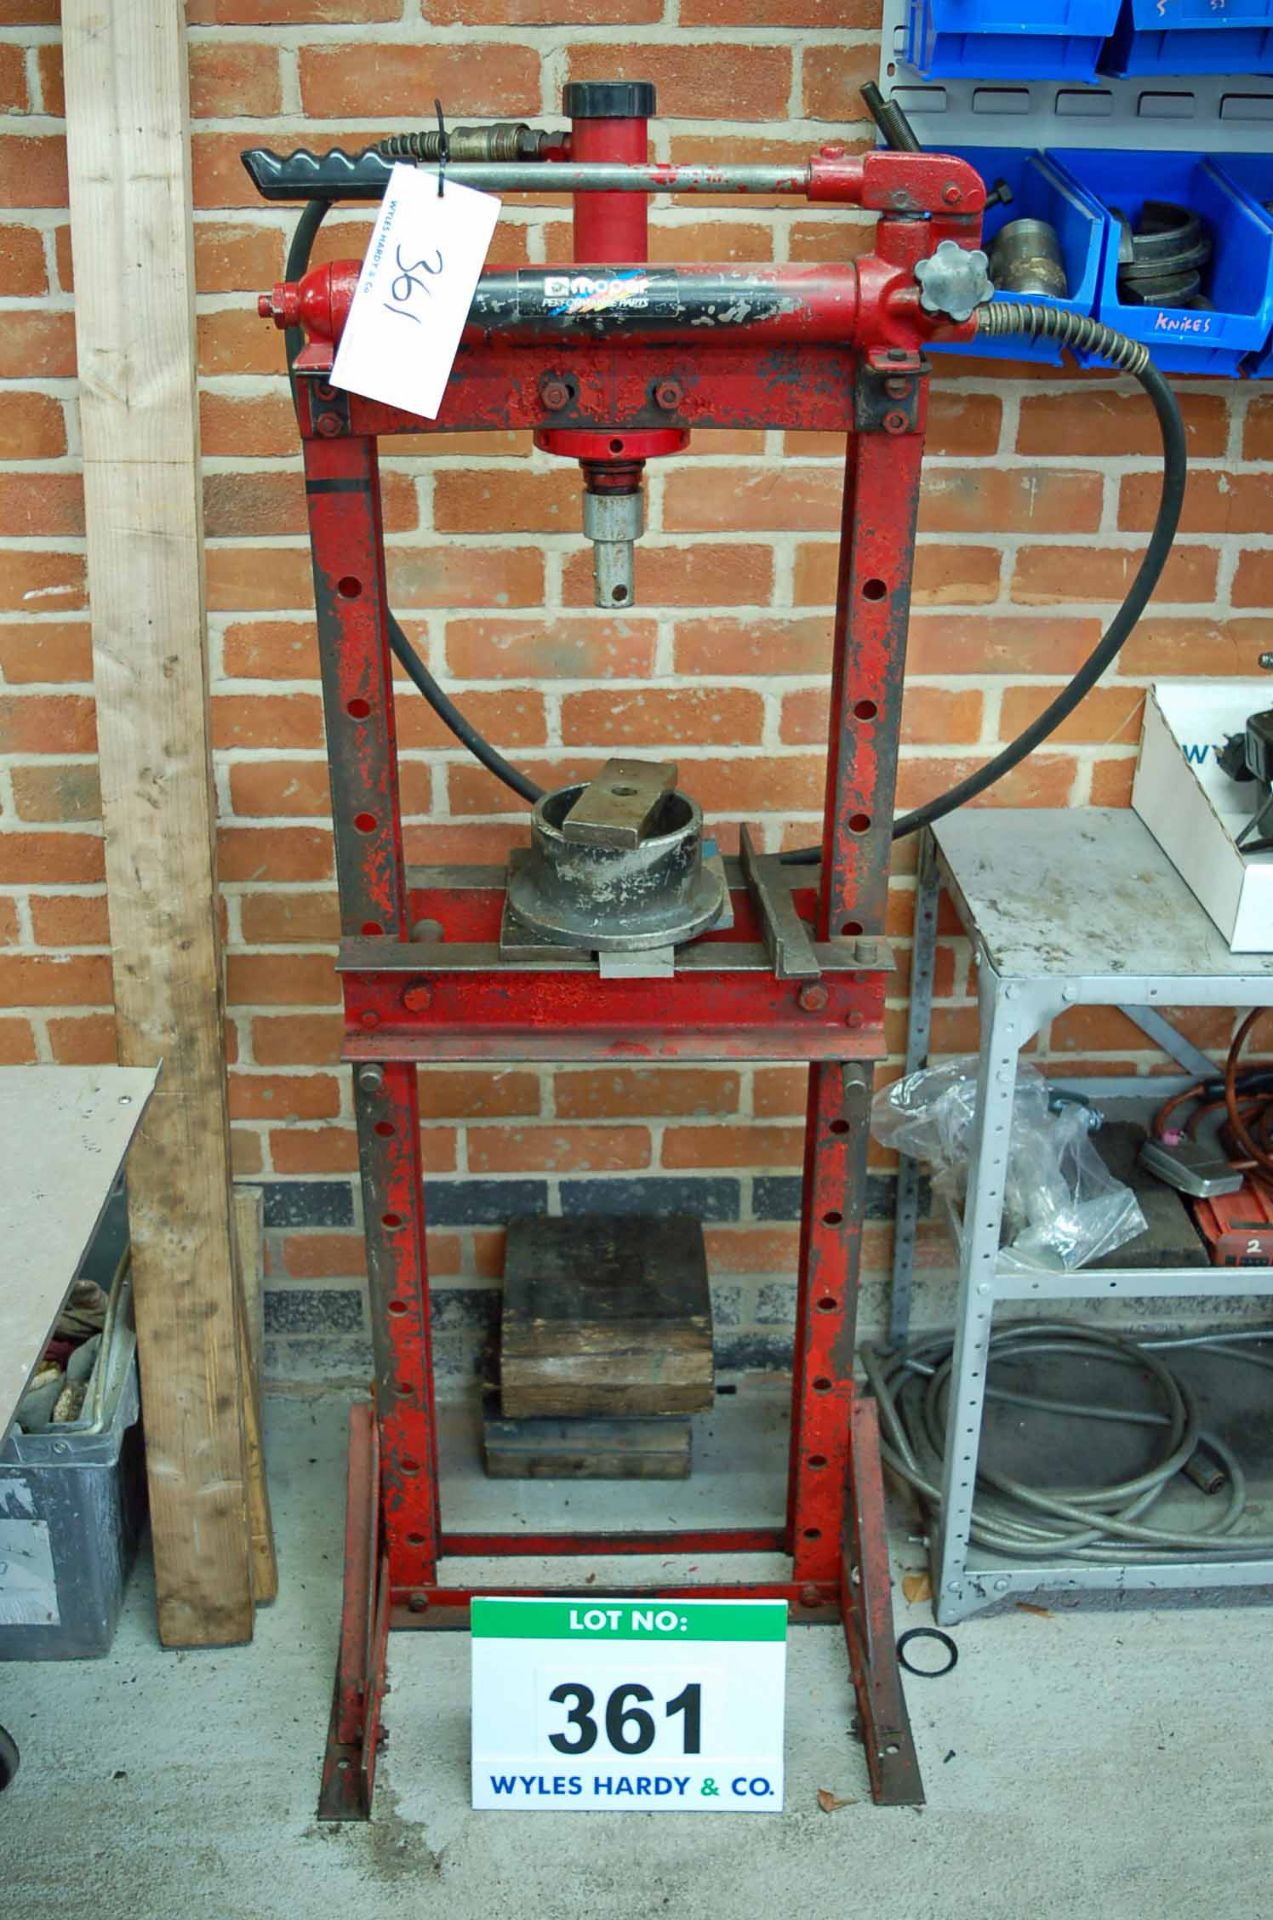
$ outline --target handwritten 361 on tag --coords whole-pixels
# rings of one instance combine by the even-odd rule
[[[400,163],[393,168],[330,376],[338,387],[430,419],[437,418],[501,206],[496,197],[449,181],[439,196],[436,173]]]

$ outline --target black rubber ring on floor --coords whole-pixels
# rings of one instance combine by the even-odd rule
[[[904,1670],[919,1677],[934,1678],[943,1677],[952,1671],[958,1662],[958,1650],[955,1642],[947,1633],[935,1628],[917,1627],[908,1630],[899,1637],[896,1644],[896,1652],[899,1663]],[[937,1640],[949,1655],[948,1663],[940,1669],[927,1669],[913,1665],[905,1656],[905,1649],[910,1642],[920,1638]]]

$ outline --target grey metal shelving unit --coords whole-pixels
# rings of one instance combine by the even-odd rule
[[[1164,1007],[1273,1005],[1273,955],[1234,955],[1142,822],[1130,810],[962,810],[925,834],[919,869],[907,1069],[924,1064],[929,1044],[939,895],[946,890],[972,943],[981,1021],[981,1045],[974,1134],[960,1253],[954,1354],[946,1426],[942,1507],[931,1546],[937,1619],[948,1624],[1007,1598],[1039,1591],[1273,1585],[1273,1558],[1170,1558],[1105,1565],[1074,1560],[1033,1563],[999,1558],[969,1541],[992,1318],[999,1304],[1111,1298],[1273,1296],[1273,1267],[1091,1268],[1056,1274],[1013,1271],[1001,1261],[999,1248],[1013,1096],[1019,1051],[1044,1025],[1071,1005],[1117,1006],[1175,1059],[1190,1081],[1216,1069],[1159,1011]],[[919,1171],[905,1159],[899,1176],[891,1335],[894,1346],[904,1343],[909,1323]],[[1094,1083],[1112,1097],[1148,1087],[1124,1078]],[[1153,1090],[1160,1098],[1172,1084],[1154,1079]]]

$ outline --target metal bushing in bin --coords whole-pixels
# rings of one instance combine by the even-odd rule
[[[990,276],[997,291],[1020,295],[1065,299],[1069,290],[1057,232],[1048,222],[1033,218],[1020,218],[1004,224],[990,248],[989,266]]]
[[[580,783],[543,795],[532,812],[530,853],[510,873],[508,902],[520,920],[548,940],[597,952],[640,951],[685,943],[712,925],[720,916],[726,901],[721,877],[702,861],[702,814],[697,804],[677,789],[666,792],[645,836],[634,847],[583,843],[566,838],[562,824],[586,788]]]

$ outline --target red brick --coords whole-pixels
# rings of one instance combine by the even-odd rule
[[[322,705],[318,695],[305,693],[248,695],[214,694],[210,705],[212,742],[215,748],[266,747],[284,751],[291,748],[319,749],[323,744]]]
[[[276,228],[216,221],[199,221],[194,228],[196,286],[200,292],[264,290],[282,278],[285,248],[284,235]]]
[[[0,523],[7,537],[80,537],[84,530],[83,484],[79,473],[24,472],[0,475]]]
[[[267,25],[371,23],[400,20],[403,13],[403,0],[187,0],[187,19],[190,24],[228,24]]]
[[[616,749],[621,746],[674,746],[694,743],[759,744],[764,724],[764,703],[759,693],[733,688],[707,686],[674,690],[644,689],[630,693],[591,691],[565,695],[561,708],[561,736],[566,745],[594,744]]]
[[[787,1274],[794,1278],[799,1251],[799,1231],[796,1227],[709,1226],[704,1230],[709,1271],[714,1274],[737,1274],[744,1273]]]
[[[277,47],[271,45],[219,39],[193,42],[189,46],[190,108],[195,117],[264,117],[278,112],[283,104]]]
[[[840,124],[864,120],[868,114],[858,91],[864,82],[878,79],[879,49],[878,38],[844,43],[837,37],[835,44],[806,46],[803,57],[803,96],[805,117],[817,120],[831,120]],[[830,0],[786,0],[798,15],[815,6],[824,18],[793,18],[789,24],[840,25],[840,21],[830,17]]]
[[[200,376],[282,373],[286,364],[282,334],[259,319],[254,304],[245,301],[235,306],[198,314],[196,322],[197,365]]]
[[[47,275],[42,235],[36,227],[8,223],[0,225],[0,278],[9,296],[14,298],[31,297],[47,291]]]
[[[1156,614],[1151,610],[1140,620],[1119,655],[1119,672],[1137,679],[1166,675],[1220,675],[1228,677],[1247,677],[1257,674],[1259,656],[1269,645],[1269,626],[1266,617],[1219,619],[1213,617],[1175,618]]]
[[[653,621],[637,618],[628,619],[599,612],[592,619],[582,613],[545,620],[454,619],[447,623],[445,649],[449,673],[458,678],[569,679],[640,678],[652,672],[657,629]]]
[[[60,0],[0,0],[0,25],[6,26],[31,24],[46,25],[58,25],[60,21]]]
[[[719,544],[698,541],[687,547],[656,547],[648,541],[637,545],[635,560],[635,600],[643,611],[657,606],[698,605],[764,605],[772,592],[773,563],[771,550],[765,545]],[[569,606],[593,603],[593,563],[590,551],[570,555],[563,580],[563,598]]]
[[[307,548],[248,547],[231,544],[209,544],[206,553],[207,597],[210,610],[256,613],[277,608],[304,608],[313,605],[312,576]]]
[[[1088,382],[1084,387],[1054,394],[1026,395],[1021,399],[1017,443],[1018,452],[1037,456],[1084,455],[1105,459],[1137,455],[1158,455],[1161,443],[1154,412],[1142,394],[1115,392]],[[1191,458],[1222,457],[1228,437],[1228,402],[1222,396],[1199,394],[1177,388]]]
[[[230,953],[226,963],[226,998],[229,1005],[322,1006],[339,1002],[341,992],[330,953],[305,953],[292,951],[285,954]]]
[[[285,828],[246,827],[220,828],[217,837],[217,873],[221,881],[282,882],[330,879],[333,869],[331,833],[325,828],[292,825]]]
[[[93,700],[86,695],[68,694],[20,694],[0,696],[0,753],[64,754],[91,753],[96,747]]]
[[[101,839],[86,834],[55,831],[28,833],[10,831],[0,834],[0,884],[25,885],[99,883],[103,877],[103,852]]]
[[[32,553],[11,547],[0,549],[0,610],[18,612],[76,612],[84,606],[84,553],[47,553],[41,549]]]
[[[1099,618],[1044,617],[1037,614],[971,615],[918,612],[910,622],[906,667],[911,674],[1070,674],[1081,666],[1101,637],[1102,623]]]
[[[555,1110],[560,1119],[593,1119],[671,1115],[708,1117],[736,1112],[739,1103],[740,1077],[736,1071],[723,1069],[596,1068],[585,1071],[559,1072],[555,1082]]]
[[[1194,467],[1189,474],[1179,530],[1186,533],[1244,534],[1268,532],[1273,526],[1273,473],[1241,474]],[[1159,477],[1151,472],[1123,476],[1119,493],[1118,527],[1142,532],[1152,529],[1160,491]]]
[[[50,1047],[56,1062],[62,1065],[85,1065],[114,1064],[117,1059],[117,1043],[114,1015],[105,1013],[77,1017],[71,1016],[50,1018],[47,1023]]]
[[[1135,550],[1089,547],[1023,547],[1017,555],[1011,588],[1011,598],[1021,604],[1064,605],[1084,601],[1120,602],[1141,562],[1142,554]],[[1184,604],[1210,604],[1215,597],[1218,555],[1213,548],[1177,545],[1169,557],[1156,593],[1159,600]]]
[[[37,64],[41,97],[44,112],[52,117],[65,118],[65,93],[62,48],[60,44],[46,44],[37,48]]]
[[[783,1116],[804,1116],[807,1104],[808,1088],[808,1073],[804,1067],[755,1068],[753,1076],[753,1112],[761,1119]]]
[[[110,945],[109,921],[106,897],[101,893],[90,895],[32,895],[30,904],[36,943],[42,946],[57,947],[105,947]]]
[[[240,896],[240,921],[243,939],[249,944],[272,944],[333,942],[339,937],[340,919],[337,897],[334,891],[313,889],[302,891],[268,891]]]
[[[275,1172],[284,1175],[327,1174],[356,1172],[358,1163],[357,1138],[351,1127],[308,1128],[291,1130],[272,1130],[269,1137],[271,1159]]]
[[[1104,745],[1133,743],[1139,738],[1143,695],[1142,689],[1131,686],[1112,686],[1095,689],[1087,694],[1076,710],[1050,737],[1060,743],[1079,743]],[[1031,686],[1006,688],[1001,711],[1000,737],[1005,740],[1012,739],[1031,722],[1058,693],[1059,689]]]
[[[669,532],[829,531],[839,528],[843,477],[837,469],[784,464],[773,468],[685,469],[669,475],[664,483],[663,526]]]
[[[236,817],[271,817],[326,818],[331,813],[327,761],[272,760],[237,763],[229,769],[231,808]]]
[[[928,469],[924,476],[919,523],[921,532],[985,534],[991,532],[1074,533],[1099,527],[1104,486],[1100,474],[1045,469],[1035,466],[1028,469],[979,465]]]
[[[977,804],[996,806],[1064,806],[1070,802],[1078,764],[1072,755],[1042,750],[1030,755],[1019,767],[995,783]],[[899,772],[897,801],[899,810],[908,810],[940,795],[978,769],[986,755],[954,759],[914,758],[903,760]]]
[[[709,260],[720,263],[742,263],[771,262],[774,256],[774,232],[772,227],[761,222],[734,217],[711,221],[685,221],[675,224],[655,213],[652,217],[649,232],[649,259],[654,263],[667,265],[696,264]],[[704,442],[715,451],[725,451],[713,442]]]
[[[412,123],[419,118],[422,102],[439,95],[451,116],[475,113],[534,114],[540,97],[539,57],[530,47],[467,39],[463,45],[379,43],[370,40],[301,48],[299,58],[301,94],[305,114],[321,117],[406,115]]]
[[[1254,550],[1243,553],[1240,558],[1232,590],[1232,603],[1237,607],[1248,606],[1273,607],[1273,550]]]
[[[96,763],[89,761],[12,767],[10,776],[16,810],[20,818],[27,821],[80,824],[100,820],[101,804]],[[51,880],[68,877],[50,872],[46,877]]]
[[[1153,1050],[1150,1043],[1130,1019],[1114,1007],[1083,1006],[1068,1009],[1051,1023],[1047,1050],[1053,1054],[1113,1052],[1136,1053]],[[1222,1053],[1228,1046],[1233,1026],[1232,1010],[1225,1008],[1161,1009],[1198,1047]]]
[[[543,601],[543,561],[541,551],[530,546],[476,548],[470,545],[411,548],[391,547],[387,554],[390,601],[397,612],[406,607],[538,607]]]
[[[0,206],[18,208],[66,207],[68,200],[68,188],[65,138],[59,135],[29,135],[10,132],[0,137]]]
[[[259,621],[237,622],[227,626],[222,639],[222,661],[226,676],[251,679],[314,680],[318,678],[319,666],[316,632],[312,619],[304,623],[292,621]]]
[[[870,252],[874,246],[875,220],[869,215],[839,212],[832,218],[798,220],[792,223],[788,239],[789,258],[795,263],[816,264],[854,259]],[[829,433],[819,435],[817,441],[811,433],[801,436],[806,452],[836,452],[842,449],[843,436]],[[795,429],[787,437],[795,441]]]
[[[602,42],[568,48],[568,79],[573,80],[608,80],[618,73],[634,74],[656,83],[660,119],[700,119],[709,100],[726,103],[731,120],[780,122],[787,114],[791,84],[791,52],[784,46],[720,44],[707,50],[695,44],[645,42],[628,45]]]
[[[563,465],[551,472],[520,472],[501,469],[439,470],[433,482],[433,525],[438,532],[490,532],[501,533],[578,532],[580,524],[580,485],[577,472]]]
[[[282,1270],[294,1279],[357,1277],[364,1273],[366,1268],[365,1241],[361,1234],[332,1231],[316,1231],[286,1235],[282,1242]],[[434,1260],[434,1250],[430,1245],[430,1271],[440,1271]]]
[[[980,735],[982,712],[982,694],[972,690],[961,691],[917,685],[911,681],[906,687],[902,715],[902,742],[909,744],[973,743]],[[823,744],[828,736],[829,690],[825,686],[792,692],[783,696],[779,735],[784,744]]]
[[[0,1018],[0,1066],[35,1064],[37,1057],[34,1035],[29,1022],[24,1019],[13,1017]]]
[[[661,1165],[670,1169],[735,1167],[768,1168],[790,1167],[800,1164],[803,1155],[804,1127],[781,1127],[745,1122],[737,1126],[717,1125],[666,1128],[662,1142]]]
[[[106,955],[47,955],[1,954],[0,959],[0,1005],[22,1007],[110,1005],[112,997],[110,961]]]
[[[419,1071],[418,1082],[421,1111],[427,1118],[484,1119],[500,1116],[536,1117],[540,1110],[540,1092],[537,1077],[527,1070],[507,1068],[466,1069],[429,1068]]]
[[[47,394],[19,391],[0,392],[0,445],[4,450],[4,458],[16,460],[58,458],[66,453],[67,443],[64,409],[62,403]],[[19,526],[11,527],[5,523],[6,537],[25,530]]]
[[[615,1171],[647,1168],[651,1162],[651,1141],[648,1129],[641,1126],[555,1126],[543,1123],[530,1127],[471,1127],[467,1134],[468,1167],[475,1173]]]
[[[0,332],[0,378],[30,380],[72,376],[77,371],[73,313],[11,309],[6,311],[4,325]]]
[[[1136,766],[1136,755],[1128,754],[1118,758],[1109,757],[1096,760],[1091,771],[1090,803],[1094,806],[1130,807],[1132,789]]]
[[[829,617],[694,618],[686,616],[676,622],[675,669],[681,674],[797,675],[829,672],[832,650],[832,623]]]
[[[245,1129],[232,1128],[230,1132],[230,1154],[231,1170],[233,1178],[242,1178],[263,1172],[264,1162],[261,1141],[258,1135]]]
[[[305,1121],[334,1118],[341,1111],[341,1082],[335,1075],[322,1073],[266,1075],[238,1069],[229,1076],[229,1101],[231,1118],[236,1120]]]
[[[339,1061],[345,1022],[340,1014],[305,1013],[255,1016],[251,1022],[253,1053],[256,1062],[263,1066],[281,1066],[298,1065],[312,1068]]]
[[[497,27],[537,26],[564,24],[598,26],[610,24],[635,25],[657,22],[662,16],[662,0],[425,0],[425,10],[430,20],[437,23]]]
[[[307,525],[303,484],[299,474],[272,471],[206,474],[203,484],[205,529],[209,538],[265,537],[306,532]],[[386,532],[411,531],[419,525],[416,489],[408,475],[392,472],[381,475],[382,508]]]
[[[0,947],[18,945],[20,932],[17,911],[17,905],[14,899],[0,896]]]
[[[1242,457],[1246,460],[1273,461],[1273,395],[1265,391],[1254,391],[1249,399],[1242,442]]]
[[[917,548],[912,597],[916,605],[975,605],[993,602],[999,593],[1000,555],[997,549],[985,546],[928,542]],[[797,605],[834,605],[838,551],[834,542],[798,544],[795,559],[794,597]]]
[[[276,393],[248,397],[205,391],[200,394],[201,443],[204,455],[240,458],[245,448],[250,448],[255,456],[286,455],[294,453],[297,443],[297,430],[293,408],[285,388]]]

